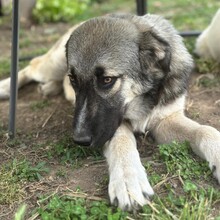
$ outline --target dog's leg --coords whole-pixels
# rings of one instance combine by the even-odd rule
[[[153,134],[155,138],[158,143],[169,143],[174,140],[179,141],[185,141],[185,140],[189,141],[192,148],[194,152],[202,158],[208,161],[210,169],[214,171],[214,175],[218,180],[220,184],[220,132],[214,128],[209,126],[202,125],[188,118],[184,115],[183,111],[179,111],[169,115],[160,120],[156,127],[153,130]]]
[[[38,86],[38,92],[44,96],[45,97],[50,96],[54,96],[59,94],[62,90],[62,81],[50,81],[48,82],[43,84],[43,83]]]
[[[18,89],[32,81],[40,82],[42,84],[46,84],[40,86],[40,91],[44,96],[52,95],[56,94],[60,92],[62,88],[62,82],[67,70],[66,60],[65,55],[65,45],[70,36],[74,29],[79,26],[74,26],[63,36],[56,43],[47,53],[41,56],[37,57],[30,61],[29,65],[18,73]],[[0,99],[8,99],[10,95],[10,78],[8,78],[0,81]],[[50,84],[53,87],[49,88]]]
[[[50,61],[50,56],[47,54],[33,59],[27,67],[18,72],[18,89],[32,81],[36,81],[42,83],[42,84],[55,82],[51,84],[56,84],[56,86],[52,86],[49,90],[48,88],[49,84],[45,87],[43,85],[41,90],[39,90],[44,96],[56,94],[58,89],[59,93],[62,89],[62,82],[65,72],[66,74],[66,69],[62,71],[60,71],[60,76],[58,77],[57,78],[56,74],[60,68],[58,69],[56,65],[52,65]],[[10,94],[10,78],[3,79],[5,80],[0,81],[0,99],[5,99],[9,98]],[[61,62],[61,66],[66,66],[65,65],[65,61],[63,58],[63,65]]]
[[[139,154],[136,148],[136,141],[133,133],[129,127],[125,124],[122,124],[117,130],[112,139],[106,144],[105,149],[105,154],[109,167],[110,178],[109,183],[109,193],[110,199],[112,204],[117,205],[122,209],[125,210],[137,209],[140,206],[147,204],[149,199],[154,193],[148,181],[146,173],[144,168],[141,163],[140,159]]]
[[[72,103],[75,104],[75,92],[73,88],[70,83],[69,77],[66,75],[64,78],[63,84],[64,94],[66,99]]]
[[[20,71],[19,70],[18,79],[18,88],[19,88],[28,83],[33,80],[32,79],[29,74],[30,70],[30,66],[28,66],[25,68]],[[10,95],[10,78],[6,78],[6,79],[0,81],[0,99],[8,99]]]

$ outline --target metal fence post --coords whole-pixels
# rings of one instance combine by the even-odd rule
[[[10,91],[10,95],[9,124],[9,135],[10,139],[15,137],[16,129],[16,113],[17,93],[17,80],[18,64],[18,60],[19,40],[19,0],[13,0],[13,4],[12,23],[12,39],[11,58],[11,76]]]
[[[137,15],[141,16],[146,14],[147,12],[147,0],[136,0],[137,14]]]

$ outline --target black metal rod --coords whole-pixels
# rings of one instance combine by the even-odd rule
[[[197,37],[198,36],[203,32],[199,31],[187,31],[183,32],[178,33],[183,37]]]
[[[136,0],[137,11],[137,15],[141,16],[146,14],[147,12],[147,0]]]
[[[12,39],[11,58],[11,73],[10,92],[10,100],[9,119],[9,136],[10,138],[14,138],[16,133],[16,113],[17,93],[17,80],[18,64],[18,60],[19,40],[19,0],[13,0],[13,5],[12,24]]]

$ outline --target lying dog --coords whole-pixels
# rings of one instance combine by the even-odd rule
[[[184,116],[184,105],[189,77],[193,64],[192,59],[182,42],[181,38],[169,22],[156,15],[146,15],[142,17],[131,15],[109,15],[89,20],[69,30],[52,48],[48,53],[31,61],[29,66],[19,72],[18,79],[18,87],[22,86],[33,80],[41,83],[40,90],[43,95],[52,95],[58,93],[62,88],[62,81],[66,99],[75,103],[73,130],[73,139],[77,144],[89,146],[105,146],[104,151],[109,167],[110,178],[109,183],[109,194],[111,203],[118,205],[121,209],[131,210],[148,203],[149,198],[155,193],[149,183],[136,148],[135,132],[150,132],[158,144],[176,141],[189,141],[195,153],[209,162],[210,169],[214,170],[214,175],[220,183],[220,133],[212,127],[199,124]],[[10,78],[0,81],[0,98],[9,98],[9,88]]]
[[[201,57],[206,58],[210,58],[215,60],[219,62],[220,64],[220,45],[219,41],[220,35],[220,8],[216,13],[212,20],[210,24],[203,32],[198,38],[196,42],[195,49],[195,53]]]

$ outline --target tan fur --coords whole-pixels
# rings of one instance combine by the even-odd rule
[[[19,71],[18,76],[18,88],[20,88],[28,83],[32,81],[41,82],[39,83],[45,84],[50,83],[50,85],[54,85],[48,90],[47,86],[42,86],[39,90],[44,96],[48,96],[56,94],[62,90],[62,84],[64,77],[67,72],[66,60],[65,55],[65,45],[67,41],[74,29],[75,29],[80,25],[76,25],[68,30],[68,32],[62,37],[60,39],[47,53],[41,56],[37,57],[30,61],[30,64],[25,68]],[[9,98],[10,94],[10,78],[0,81],[0,99],[5,99]],[[70,97],[70,92],[68,94],[67,100],[73,100],[75,97]]]
[[[220,62],[220,45],[219,41],[220,37],[220,9],[219,9],[214,16],[210,24],[203,32],[198,38],[196,42],[195,53],[202,57],[207,58],[211,58],[219,62]]]

